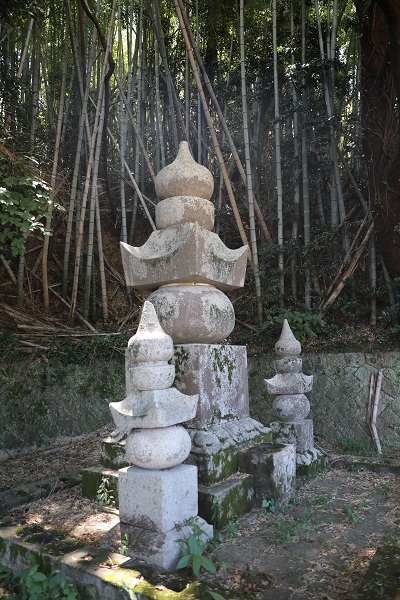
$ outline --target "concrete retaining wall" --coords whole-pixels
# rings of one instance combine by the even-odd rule
[[[71,436],[94,430],[110,423],[109,402],[124,399],[124,361],[122,357],[111,361],[97,359],[87,364],[64,364],[60,361],[42,361],[3,363],[0,368],[0,450],[45,443],[59,436]],[[311,405],[315,433],[330,442],[349,440],[361,445],[369,442],[370,438],[366,418],[371,374],[383,368],[383,378],[377,424],[379,436],[384,445],[400,446],[400,352],[371,353],[326,353],[305,356],[303,360],[303,373],[314,375],[314,388],[308,395]],[[249,378],[251,415],[266,425],[273,419],[270,408],[272,399],[265,391],[263,379],[275,375],[274,355],[261,355],[249,358]]]
[[[400,447],[400,352],[378,352],[376,353],[322,353],[303,357],[303,373],[314,375],[313,390],[307,394],[310,401],[315,433],[330,442],[350,443],[352,439],[361,446],[370,440],[369,428],[366,421],[371,374],[383,369],[383,376],[377,423],[377,428],[382,443],[388,447],[392,445]],[[272,420],[271,405],[272,398],[264,391],[262,379],[275,375],[274,355],[261,355],[249,359],[249,379],[252,415],[265,424]]]

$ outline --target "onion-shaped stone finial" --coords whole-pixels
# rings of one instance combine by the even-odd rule
[[[173,355],[173,342],[171,337],[163,331],[159,322],[154,306],[151,302],[145,301],[142,310],[140,322],[136,334],[128,341],[128,353],[135,363],[162,362],[168,361]]]
[[[300,355],[301,351],[301,346],[300,342],[296,339],[286,318],[283,323],[281,334],[279,339],[275,345],[275,351],[277,355],[281,357],[286,356],[296,356]]]
[[[191,156],[187,141],[182,141],[179,146],[178,154],[173,162],[160,170],[155,179],[155,189],[157,197],[161,200],[168,198],[179,196],[193,196],[204,199],[209,200],[213,192],[214,186],[214,181],[211,173],[207,168],[197,163]]]

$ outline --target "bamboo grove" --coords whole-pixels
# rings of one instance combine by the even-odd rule
[[[398,252],[399,236],[398,204],[385,205],[381,191],[371,193],[371,163],[377,156],[367,152],[369,130],[366,125],[366,41],[381,4],[391,5],[391,1],[313,0],[106,0],[59,0],[28,3],[12,0],[1,10],[0,49],[0,300],[3,308],[59,317],[67,325],[80,322],[90,329],[123,327],[144,299],[125,289],[119,258],[118,240],[141,246],[154,228],[154,177],[160,169],[174,159],[180,141],[186,138],[196,160],[208,166],[215,178],[216,231],[229,247],[248,246],[249,264],[246,293],[234,294],[238,319],[252,332],[264,327],[287,311],[339,323],[354,322],[395,326],[399,307],[400,268],[384,246],[388,236]],[[386,80],[383,137],[398,135],[395,74],[389,90]],[[380,205],[393,216],[390,231],[379,217]],[[397,148],[391,148],[391,160],[395,163]]]

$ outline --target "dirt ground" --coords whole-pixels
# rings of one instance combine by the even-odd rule
[[[301,486],[294,501],[283,511],[274,513],[259,507],[244,517],[232,521],[224,531],[217,533],[209,551],[209,556],[217,566],[216,576],[202,571],[202,579],[210,584],[220,584],[225,590],[223,596],[229,600],[240,595],[270,600],[336,600],[352,598],[376,551],[390,533],[395,534],[400,541],[400,477],[373,473],[365,471],[356,472],[328,467],[322,474]],[[118,512],[112,505],[101,507],[97,501],[91,501],[82,497],[78,487],[49,494],[47,498],[27,504],[0,517],[0,525],[22,524],[25,528],[40,526],[42,530],[60,533],[79,539],[90,545],[98,545],[108,529],[118,522]],[[32,449],[0,464],[0,491],[59,474],[78,471],[82,468],[98,464],[100,440],[106,434],[104,430],[71,441],[64,440],[45,448]],[[377,586],[376,598],[384,598],[386,589]],[[334,457],[329,457],[330,464],[334,464]]]

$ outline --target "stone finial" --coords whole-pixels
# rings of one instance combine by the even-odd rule
[[[287,319],[285,319],[283,323],[281,334],[278,340],[275,345],[275,351],[277,355],[281,357],[286,356],[299,356],[301,352],[301,346],[300,342],[296,339],[291,329]]]
[[[167,361],[171,359],[173,355],[173,341],[171,337],[165,333],[160,324],[155,310],[153,305],[150,301],[145,301],[142,310],[139,325],[136,334],[129,339],[128,346],[128,353],[133,360],[138,363]]]
[[[129,340],[127,352],[132,364],[130,369],[131,387],[137,390],[146,390],[165,389],[170,387],[174,381],[175,373],[175,367],[167,363],[173,356],[173,339],[163,331],[152,303],[145,300],[142,310],[140,322],[136,334]]]
[[[155,179],[155,189],[157,197],[161,200],[178,196],[193,196],[209,200],[212,195],[214,187],[214,181],[211,173],[207,168],[197,163],[190,154],[188,143],[185,141],[180,142],[178,154],[173,162],[160,170]]]

